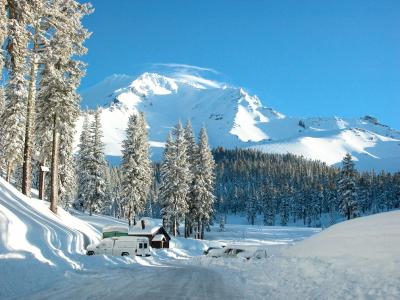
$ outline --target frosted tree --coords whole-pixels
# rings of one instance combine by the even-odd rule
[[[161,168],[161,179],[160,194],[162,201],[162,208],[161,212],[163,217],[164,223],[168,223],[171,231],[174,236],[176,236],[178,232],[178,226],[180,221],[188,212],[188,206],[187,199],[190,188],[191,177],[188,163],[187,150],[187,146],[184,135],[184,130],[180,121],[173,132],[175,138],[174,140],[170,134],[168,138],[164,154],[164,159]]]
[[[107,179],[105,171],[108,167],[104,153],[104,144],[102,141],[103,136],[100,115],[101,111],[97,110],[94,115],[94,119],[90,126],[89,132],[90,136],[90,154],[87,159],[86,169],[88,170],[87,195],[87,200],[84,204],[90,215],[94,212],[100,212],[106,199],[107,184]]]
[[[163,220],[163,226],[168,227],[171,232],[171,223],[173,218],[176,218],[175,205],[173,178],[174,174],[175,146],[175,144],[171,133],[169,133],[165,146],[164,152],[163,159],[160,169],[160,177],[161,181],[160,188],[161,213]]]
[[[124,212],[122,204],[123,179],[122,169],[118,166],[119,167],[112,167],[110,171],[110,194],[112,202],[111,204],[112,206],[111,214],[115,217],[119,218],[124,215]]]
[[[68,208],[73,203],[76,198],[78,186],[76,168],[76,161],[72,155],[62,155],[60,162],[60,178],[59,195],[60,203],[64,208]],[[61,147],[68,150],[72,153],[72,147],[65,147],[67,148]]]
[[[214,174],[215,164],[213,156],[209,148],[207,134],[204,127],[200,131],[196,163],[196,167],[194,177],[194,185],[193,189],[194,197],[194,204],[197,223],[197,238],[204,239],[204,227],[209,225],[213,212],[213,206],[215,198],[214,193],[215,176]]]
[[[50,51],[50,47],[47,46],[49,42],[48,38],[51,38],[53,26],[51,25],[55,19],[53,15],[53,6],[51,2],[39,0],[27,1],[24,10],[27,15],[27,20],[29,21],[28,28],[29,37],[28,66],[29,70],[27,87],[28,89],[25,117],[25,134],[23,156],[22,191],[26,195],[30,197],[32,184],[32,155],[34,139],[34,129],[36,97],[37,81],[39,70],[38,66],[40,61],[43,61],[46,55],[46,51]]]
[[[24,3],[16,1],[11,1],[12,6],[9,6],[8,35],[6,48],[9,58],[9,78],[5,93],[6,98],[6,102],[1,120],[0,129],[1,155],[6,165],[7,172],[6,179],[10,182],[15,165],[22,163],[23,156],[25,115],[27,88],[25,79],[27,50],[29,37],[24,20]]]
[[[76,201],[74,205],[76,209],[82,210],[83,212],[86,203],[89,201],[88,197],[89,193],[88,188],[90,180],[89,166],[89,162],[92,158],[92,140],[90,134],[90,129],[89,114],[85,113],[84,117],[83,124],[78,147],[79,147],[77,158],[77,165],[78,187],[78,193]]]
[[[8,23],[8,20],[6,10],[6,0],[0,0],[0,120],[2,117],[2,111],[3,113],[5,103],[4,90],[3,69],[5,65],[5,57],[6,53],[3,49],[3,45],[6,39],[8,31],[7,27]],[[0,170],[1,168],[1,157],[0,158]],[[1,145],[1,134],[0,136],[0,147]],[[1,152],[0,151],[0,156],[1,156]]]
[[[257,191],[254,191],[252,196],[250,196],[250,197],[246,203],[246,209],[247,219],[250,225],[254,225],[258,209],[259,209],[259,195]],[[254,187],[253,185],[253,189],[255,189]]]
[[[51,40],[48,45],[51,49],[44,58],[44,71],[41,77],[37,100],[36,110],[37,114],[36,125],[38,157],[41,162],[51,161],[50,209],[56,213],[60,186],[59,167],[64,158],[59,156],[69,152],[60,150],[60,137],[74,135],[75,122],[79,114],[79,95],[75,92],[84,73],[85,64],[75,58],[86,53],[86,49],[83,44],[89,34],[82,24],[82,18],[91,12],[91,6],[87,4],[81,4],[73,0],[57,0],[53,2],[54,24],[54,32]]]
[[[357,212],[358,207],[356,186],[355,179],[356,173],[352,159],[351,154],[347,153],[343,159],[342,163],[342,167],[340,175],[340,179],[338,185],[338,194],[340,201],[339,209],[341,214],[345,216],[348,220],[355,216]]]
[[[197,166],[197,155],[198,151],[193,131],[190,121],[188,120],[185,126],[184,135],[186,143],[187,151],[188,163],[190,174],[190,182],[188,195],[187,199],[188,207],[188,212],[185,218],[185,237],[187,237],[192,233],[193,223],[196,222],[196,210],[194,194],[194,176]]]
[[[123,156],[121,169],[123,174],[123,187],[122,194],[123,204],[128,215],[129,226],[131,226],[132,220],[136,221],[135,217],[144,211],[149,190],[152,178],[152,172],[151,163],[149,157],[149,146],[147,132],[147,125],[145,120],[144,113],[134,114],[129,118],[128,125],[126,132],[126,136],[122,146],[122,152]]]
[[[273,183],[269,183],[264,194],[263,203],[263,212],[264,220],[263,218],[264,225],[271,226],[275,225],[275,197],[277,193],[275,187],[271,184]]]
[[[291,198],[290,189],[287,183],[285,185],[282,192],[283,196],[282,200],[281,198],[280,209],[280,224],[281,226],[285,226],[287,225],[289,220],[290,206]]]

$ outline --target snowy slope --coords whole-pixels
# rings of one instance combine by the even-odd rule
[[[106,259],[99,257],[92,259],[84,255],[86,244],[98,241],[100,237],[99,232],[85,222],[72,216],[60,207],[58,215],[54,215],[49,209],[49,203],[35,199],[29,199],[23,195],[0,177],[0,299],[7,299],[11,296],[15,297],[29,293],[33,290],[37,290],[62,279],[67,272],[83,270],[89,266],[93,268],[121,263],[125,263],[127,259]]]
[[[212,147],[222,146],[227,148],[240,147],[250,147],[273,153],[294,153],[308,158],[321,160],[330,165],[338,164],[346,152],[352,152],[360,169],[384,169],[390,171],[400,171],[400,132],[381,124],[371,116],[358,119],[343,119],[336,117],[302,119],[294,117],[288,117],[268,107],[264,106],[259,98],[251,95],[241,88],[235,87],[192,75],[166,76],[154,73],[145,73],[135,79],[125,75],[114,75],[83,92],[82,108],[102,105],[102,120],[104,131],[107,155],[121,156],[121,142],[124,137],[124,131],[130,114],[140,111],[145,112],[149,127],[151,145],[153,149],[153,159],[159,160],[168,131],[180,120],[184,122],[189,118],[196,132],[204,125],[207,129]],[[82,119],[78,123],[78,130],[81,126]]]
[[[337,258],[355,260],[365,259],[375,261],[391,261],[400,265],[399,248],[400,250],[400,210],[388,212],[355,219],[337,224],[318,234],[292,247],[286,253],[296,257],[317,257],[323,259]]]
[[[188,264],[194,264],[213,269],[236,280],[242,281],[241,288],[249,299],[400,299],[400,259],[399,255],[400,243],[400,210],[356,219],[338,224],[293,245],[283,245],[280,252],[273,252],[272,244],[267,250],[270,255],[267,260],[245,261],[230,259],[210,259],[206,257],[196,257],[192,260],[187,261]]]

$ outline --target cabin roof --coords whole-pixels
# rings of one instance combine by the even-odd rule
[[[135,226],[131,228],[130,228],[128,233],[131,235],[139,235],[137,234],[144,235],[154,235],[161,227],[162,226],[147,227],[144,228],[146,229],[142,229],[141,226]]]
[[[102,231],[103,233],[108,232],[122,232],[127,233],[128,231],[128,226],[118,225],[107,225],[103,227]]]

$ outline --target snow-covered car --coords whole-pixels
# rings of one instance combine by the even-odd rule
[[[267,251],[263,249],[249,250],[249,249],[239,253],[238,256],[239,257],[249,260],[252,259],[264,259],[268,257],[267,252]]]
[[[209,247],[205,250],[203,252],[204,255],[208,255],[211,250],[220,249],[222,249],[226,246],[222,245],[224,246],[213,246]]]
[[[86,252],[87,255],[99,255],[103,254],[107,255],[124,256],[150,256],[151,253],[149,239],[145,237],[123,236],[118,237],[106,238],[96,244],[92,244],[87,247]]]
[[[248,260],[253,259],[257,259],[268,258],[266,250],[262,249],[252,249],[243,247],[225,247],[227,248],[217,249],[211,249],[207,255],[208,256],[210,256],[214,258],[223,257],[236,257]]]
[[[238,248],[229,247],[225,247],[225,248],[216,249],[212,249],[208,252],[207,256],[210,256],[214,258],[221,257],[237,257],[237,255],[241,252],[245,251],[245,250]]]

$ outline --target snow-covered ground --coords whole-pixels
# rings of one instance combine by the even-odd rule
[[[102,226],[112,224],[125,224],[120,220],[104,216],[89,216],[75,211],[70,214],[61,209],[56,216],[49,211],[47,202],[34,199],[28,199],[0,178],[0,299],[165,299],[302,299],[306,298],[341,299],[398,299],[400,295],[400,262],[398,252],[400,248],[400,211],[396,211],[357,219],[335,225],[319,233],[320,229],[295,227],[272,227],[243,225],[236,219],[233,224],[226,224],[225,231],[220,232],[218,226],[212,227],[210,232],[206,232],[206,241],[178,238],[173,240],[173,248],[154,250],[152,256],[147,258],[136,257],[130,258],[99,256],[86,256],[84,250],[86,243],[98,241]],[[202,256],[202,250],[221,243],[238,246],[249,245],[265,248],[270,256],[266,259],[249,261],[233,258],[213,258]]]

